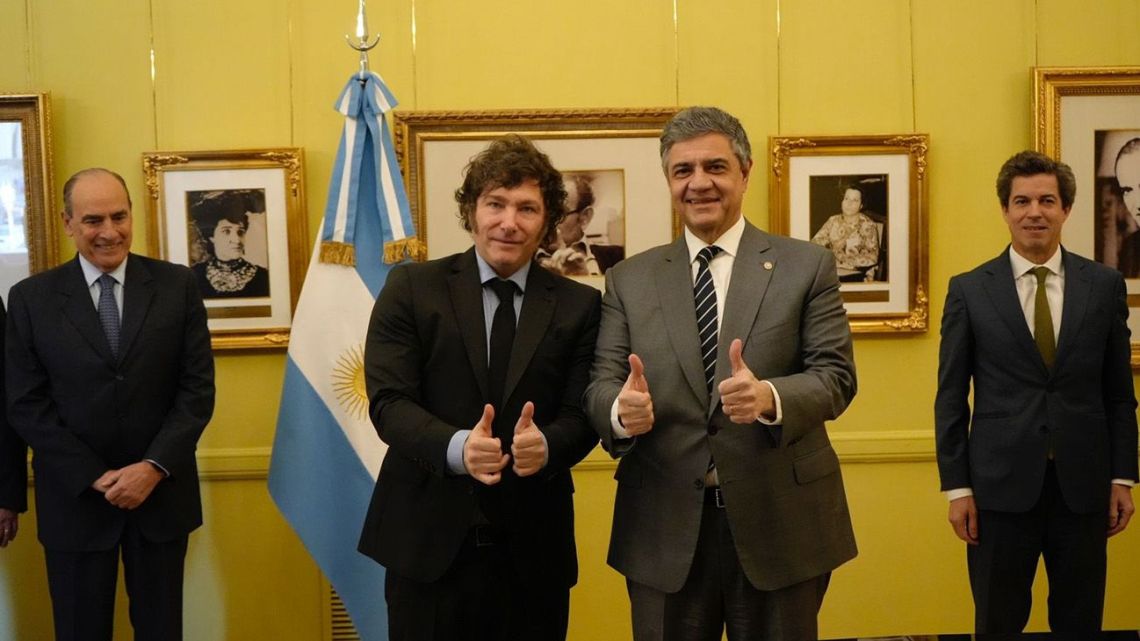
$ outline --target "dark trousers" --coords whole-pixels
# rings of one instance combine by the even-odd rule
[[[482,529],[478,538],[473,529],[453,564],[439,581],[423,584],[390,571],[386,571],[385,586],[390,641],[564,641],[567,633],[569,602],[569,587],[540,582],[523,582],[512,567],[509,551],[501,537]],[[543,559],[535,559],[534,564],[541,566]]]
[[[1060,492],[1053,463],[1049,462],[1040,499],[1029,512],[1015,513],[978,510],[979,546],[967,546],[967,561],[976,614],[975,623],[977,633],[1017,633],[1025,628],[1031,609],[1031,589],[1039,557],[1044,556],[1049,585],[1048,616],[1051,631],[1088,634],[1100,630],[1102,624],[1106,574],[1107,506],[1104,511],[1091,514],[1076,514],[1068,509]]]
[[[80,552],[45,549],[49,591],[51,596],[56,641],[111,641],[112,635],[118,564],[121,555],[129,603],[129,613],[135,641],[181,641],[182,634],[183,569],[188,537],[183,536],[173,541],[157,543],[144,540],[133,527],[128,526],[118,546],[109,550]]]
[[[815,641],[817,637],[817,617],[830,577],[830,573],[774,591],[757,590],[747,579],[740,564],[725,511],[712,505],[705,505],[693,565],[683,587],[677,593],[666,593],[632,581],[627,581],[631,603],[634,639],[638,641],[719,641],[725,631],[729,641]]]

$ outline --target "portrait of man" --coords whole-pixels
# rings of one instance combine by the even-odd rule
[[[563,172],[564,184],[567,193],[566,216],[556,228],[556,234],[546,240],[536,255],[539,264],[560,274],[568,276],[600,276],[624,257],[624,176],[621,170]]]
[[[885,282],[888,277],[888,174],[870,175],[815,175],[809,177],[811,242],[831,250],[836,260],[838,276],[841,282]]]
[[[1097,130],[1094,134],[1096,176],[1092,185],[1095,222],[1094,245],[1094,259],[1106,265],[1117,268],[1126,278],[1140,278],[1140,190],[1140,130]]]
[[[270,275],[268,259],[265,195],[264,189],[231,189],[207,191],[187,191],[188,233],[190,265],[205,299],[267,297],[270,293]]]

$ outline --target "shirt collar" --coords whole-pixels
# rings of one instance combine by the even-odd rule
[[[86,284],[91,288],[104,272],[89,261],[81,254],[77,254],[84,276]],[[108,272],[121,286],[125,285],[125,273],[128,256],[113,270]]]
[[[491,280],[499,277],[493,268],[484,260],[480,254],[476,250],[475,255],[479,271],[480,279],[480,283],[486,283]],[[515,283],[518,287],[520,291],[525,293],[525,284],[533,261],[527,261],[522,267],[506,279]]]
[[[1017,253],[1011,245],[1009,249],[1009,255],[1013,273],[1015,278],[1019,278],[1034,269],[1038,264],[1034,263]],[[1058,275],[1062,274],[1063,265],[1061,248],[1060,250],[1060,246],[1048,260],[1041,264],[1050,270],[1051,273]]]
[[[734,257],[736,256],[745,226],[744,218],[742,214],[737,222],[712,243],[721,248],[722,252]],[[702,249],[707,246],[705,242],[697,237],[686,227],[684,231],[684,236],[690,259],[690,263],[696,260],[697,253]]]

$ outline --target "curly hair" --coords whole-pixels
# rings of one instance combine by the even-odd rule
[[[455,192],[455,198],[459,206],[458,217],[465,230],[472,231],[474,215],[479,197],[488,191],[501,187],[514,188],[529,180],[536,181],[542,194],[546,214],[544,235],[549,238],[566,215],[565,202],[567,195],[560,172],[554,168],[547,155],[541,152],[527,139],[514,133],[494,141],[470,161],[464,170],[463,184]]]

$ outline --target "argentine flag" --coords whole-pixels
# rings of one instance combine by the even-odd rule
[[[415,238],[408,204],[384,114],[397,104],[378,74],[354,74],[335,104],[346,119],[332,176],[321,236],[316,244],[294,316],[269,477],[269,493],[343,601],[362,640],[377,641],[387,638],[387,621],[384,603],[384,568],[356,551],[357,540],[386,448],[369,421],[363,371],[364,342],[371,309],[389,271],[389,263],[423,252]]]

